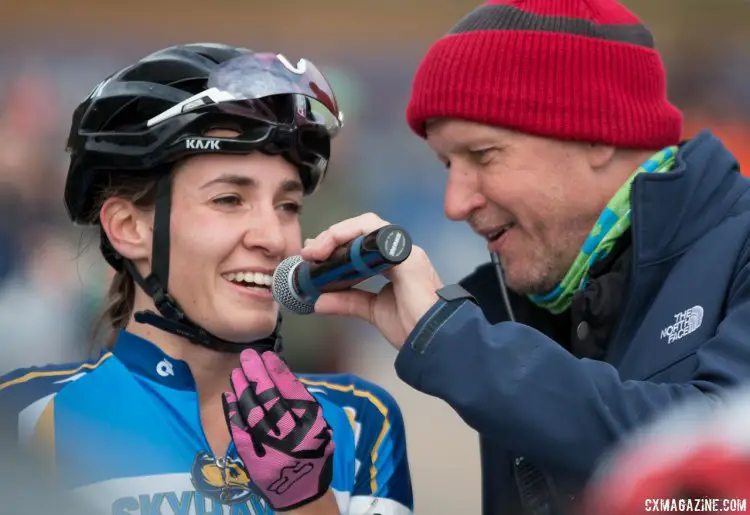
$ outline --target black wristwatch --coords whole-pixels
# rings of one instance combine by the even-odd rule
[[[461,286],[458,284],[451,284],[453,285],[448,285],[436,290],[436,294],[441,298],[447,302],[465,299],[469,300],[475,304],[478,304],[474,296]]]

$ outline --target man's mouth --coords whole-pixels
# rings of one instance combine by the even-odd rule
[[[489,242],[493,242],[497,240],[510,229],[514,226],[514,223],[509,223],[497,230],[489,233],[484,234],[486,238]]]

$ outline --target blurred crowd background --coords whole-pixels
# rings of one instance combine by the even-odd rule
[[[76,0],[65,2],[6,2],[0,21],[0,224],[0,374],[20,366],[77,360],[97,351],[100,340],[91,337],[110,275],[98,253],[94,234],[70,225],[61,200],[67,161],[64,149],[72,109],[105,75],[154,50],[177,43],[215,41],[285,54],[293,63],[302,56],[312,60],[329,75],[346,116],[346,127],[335,146],[328,182],[305,206],[304,229],[308,237],[340,220],[369,210],[408,228],[417,244],[426,249],[445,282],[454,282],[487,258],[485,246],[463,226],[445,221],[442,212],[444,171],[425,144],[408,131],[403,117],[414,69],[429,45],[476,5],[478,0],[421,0],[362,2],[335,0],[267,2],[254,1],[134,0],[125,3]],[[286,352],[297,372],[353,371],[387,387],[401,404],[406,421],[418,513],[479,513],[479,476],[477,437],[441,402],[409,390],[398,381],[393,370],[394,349],[363,324],[329,318],[287,318],[285,324]],[[750,174],[750,2],[743,0],[624,0],[653,31],[669,72],[670,97],[686,113],[685,138],[709,127],[722,138]]]

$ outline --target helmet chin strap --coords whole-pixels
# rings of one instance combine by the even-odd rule
[[[123,265],[134,280],[153,300],[158,314],[151,310],[138,311],[134,315],[136,322],[148,324],[166,332],[180,336],[194,343],[220,352],[231,353],[238,353],[248,348],[253,348],[259,351],[268,350],[282,352],[282,338],[280,334],[281,316],[280,313],[274,331],[269,337],[257,341],[238,343],[222,339],[210,333],[189,319],[178,304],[167,291],[169,272],[171,196],[172,179],[170,174],[163,174],[157,183],[157,195],[155,203],[152,260],[152,272],[144,279],[129,260],[123,260]]]

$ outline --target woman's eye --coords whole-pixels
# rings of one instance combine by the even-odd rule
[[[294,214],[301,214],[302,210],[302,205],[298,203],[294,202],[288,202],[290,203],[285,203],[280,206],[283,210],[287,211]]]
[[[233,195],[228,195],[226,196],[218,197],[213,199],[213,203],[218,205],[231,206],[237,206],[241,204],[243,200],[239,196]]]

